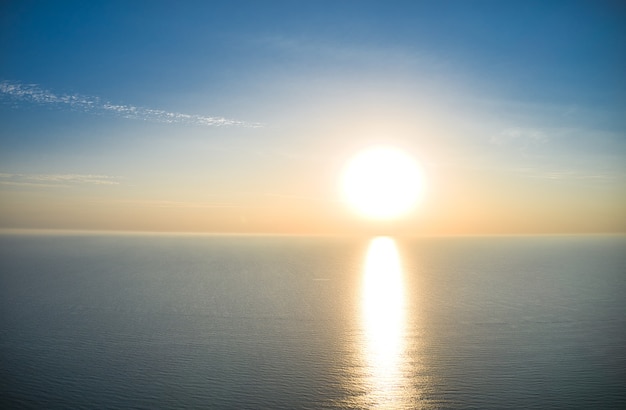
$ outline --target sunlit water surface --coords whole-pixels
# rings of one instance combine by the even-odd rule
[[[368,239],[224,236],[2,235],[0,241],[0,404],[4,408],[407,408],[618,408],[626,406],[626,241],[624,237],[584,237],[412,239],[374,238]]]

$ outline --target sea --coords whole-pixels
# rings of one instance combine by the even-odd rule
[[[401,237],[333,237],[221,235],[82,234],[78,233],[30,234],[7,233],[0,235],[0,407],[10,409],[154,409],[158,408],[247,409],[626,409],[626,236]]]

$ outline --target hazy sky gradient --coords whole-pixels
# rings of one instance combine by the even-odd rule
[[[419,234],[626,232],[626,6],[620,1],[507,1],[369,2],[365,1],[169,2],[57,2],[5,1],[0,7],[0,228],[299,233],[393,232]],[[390,144],[405,150],[421,162],[427,181],[426,196],[414,213],[401,220],[382,224],[362,219],[342,202],[339,180],[346,162],[358,151],[373,144]]]

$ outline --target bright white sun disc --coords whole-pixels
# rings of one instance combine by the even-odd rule
[[[396,149],[383,147],[376,147],[362,152],[349,162],[343,175],[342,188],[344,196],[348,203],[364,216],[377,219],[389,219],[401,216],[407,213],[414,207],[421,197],[423,190],[423,180],[422,173],[418,165],[412,158],[402,151]]]

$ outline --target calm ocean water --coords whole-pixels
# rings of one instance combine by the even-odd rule
[[[381,239],[227,236],[0,235],[0,404],[4,408],[231,408],[236,409],[429,408],[626,408],[626,237],[592,236],[407,239]]]

